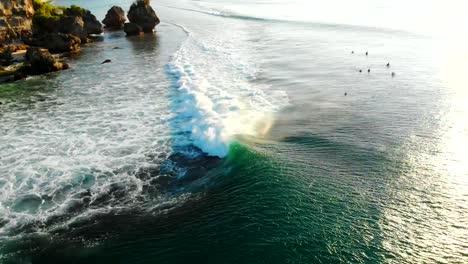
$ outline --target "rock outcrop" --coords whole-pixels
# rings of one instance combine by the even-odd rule
[[[92,34],[99,34],[103,32],[103,28],[102,25],[90,11],[74,5],[68,8],[54,6],[50,4],[36,1],[34,1],[34,7],[36,8],[36,12],[33,18],[33,38],[37,39],[41,39],[44,35],[52,33],[61,33],[78,37],[82,41],[79,43],[84,43],[88,42],[88,36]],[[56,50],[48,46],[44,46],[52,51]]]
[[[0,83],[18,80],[24,78],[28,75],[35,75],[68,69],[68,64],[59,61],[49,52],[58,53],[78,51],[81,43],[85,43],[98,34],[103,33],[103,26],[90,11],[74,5],[68,8],[55,6],[46,1],[38,0],[0,0]],[[123,10],[114,9],[119,17],[114,20],[121,28],[126,18]],[[143,30],[136,25],[138,33]],[[27,44],[18,44],[22,42]]]
[[[85,28],[88,35],[95,34],[99,34],[103,33],[103,26],[92,13],[88,10],[86,10],[86,13],[82,15],[82,18],[84,22],[84,28]]]
[[[135,23],[141,27],[143,32],[148,33],[152,33],[156,25],[160,24],[160,21],[152,7],[150,5],[150,0],[138,0],[132,4],[128,13],[128,18],[131,23]]]
[[[81,42],[85,43],[87,40],[88,34],[86,29],[85,28],[85,24],[81,16],[67,16],[60,19],[59,23],[58,28],[57,28],[60,33],[69,34],[73,35],[80,38]]]
[[[32,75],[36,75],[41,74],[68,69],[68,64],[57,61],[46,49],[36,48],[38,47],[32,47],[27,50],[26,56],[29,62],[29,65],[25,67],[25,72]]]
[[[103,31],[103,26],[90,11],[74,5],[68,8],[54,6],[44,1],[36,0],[0,0],[0,43],[6,43],[26,39],[29,43],[31,38],[42,38],[44,34],[55,33],[61,33],[73,35],[79,37],[82,43],[87,41],[87,36],[94,34],[101,34]]]
[[[0,51],[0,65],[9,65],[13,59],[12,53],[13,53],[12,49],[11,49],[8,47],[4,48],[1,48]]]
[[[21,57],[22,51],[23,51],[30,47],[24,44],[0,44],[0,65],[9,65],[14,61],[20,61],[19,57]]]
[[[126,36],[131,36],[140,35],[142,32],[142,28],[137,24],[133,23],[129,22],[131,23],[125,23],[124,28],[124,32],[128,35]]]
[[[122,29],[126,20],[125,14],[124,10],[120,7],[116,6],[114,6],[110,9],[109,9],[106,15],[104,20],[102,22],[105,26],[105,28],[110,29]]]
[[[52,52],[71,52],[80,50],[81,39],[71,34],[57,33],[47,33],[36,37],[27,41],[27,44],[34,46],[43,47],[48,49]]]
[[[1,67],[0,65],[0,83],[17,81],[18,80],[23,79],[27,77],[26,73],[23,72],[24,65],[23,63],[19,63],[17,64],[11,65],[7,67]]]
[[[87,10],[75,5],[71,5],[70,7],[65,9],[63,12],[65,16],[76,17],[81,17],[84,23],[84,27],[85,31],[88,35],[93,34],[99,34],[103,33],[103,27],[102,25],[92,13],[88,10]]]
[[[32,31],[32,18],[34,14],[34,10],[32,0],[0,0],[0,42],[7,42],[27,36],[30,36]]]

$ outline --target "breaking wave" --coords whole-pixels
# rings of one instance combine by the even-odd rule
[[[167,65],[166,70],[172,81],[175,91],[172,97],[172,109],[175,115],[172,121],[175,131],[179,131],[188,136],[187,141],[181,140],[175,141],[184,144],[192,144],[200,149],[209,156],[225,157],[228,153],[230,143],[239,135],[261,136],[267,132],[273,121],[273,113],[288,102],[286,94],[280,91],[272,91],[268,97],[264,89],[255,86],[255,66],[242,60],[240,54],[235,54],[240,50],[229,49],[229,44],[217,45],[208,45],[190,35],[181,48],[173,57],[172,61]]]

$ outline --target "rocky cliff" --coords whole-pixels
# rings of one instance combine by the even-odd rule
[[[32,25],[32,18],[34,14],[33,0],[0,0],[0,43],[9,41],[21,38],[27,36],[31,35]]]

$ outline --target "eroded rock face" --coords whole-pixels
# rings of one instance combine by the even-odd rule
[[[152,7],[150,5],[149,0],[138,0],[132,4],[128,13],[128,18],[130,22],[139,25],[145,33],[152,33],[156,25],[160,24],[160,21]]]
[[[84,22],[84,26],[86,30],[87,34],[99,34],[103,33],[103,27],[102,25],[92,13],[88,10],[86,10],[86,13],[82,15],[82,18]]]
[[[13,59],[12,53],[13,53],[12,49],[10,47],[6,46],[5,48],[1,47],[0,50],[0,65],[9,65]]]
[[[105,26],[105,28],[112,29],[120,29],[124,27],[124,22],[125,24],[126,19],[124,10],[122,8],[117,6],[114,6],[110,9],[109,9],[106,15],[104,20],[102,22]]]
[[[34,10],[32,2],[34,0],[0,0],[0,42],[4,42],[20,38],[31,35],[32,25],[32,17],[34,14]]]
[[[71,34],[80,38],[81,42],[86,42],[88,36],[87,31],[84,26],[85,25],[83,20],[82,17],[78,16],[71,16],[69,17],[65,17],[60,20],[59,27],[60,27],[58,31],[62,33],[69,34]]]
[[[58,61],[45,49],[33,47],[27,50],[26,56],[29,62],[29,65],[26,70],[28,74],[35,75],[67,69],[69,68],[67,64]]]
[[[52,52],[68,52],[79,51],[81,42],[80,38],[70,34],[58,33],[47,33],[40,36],[36,38],[29,40],[28,44],[35,46],[43,47],[48,49]]]
[[[126,36],[131,36],[140,35],[142,33],[142,29],[138,24],[132,23],[125,23],[124,26],[124,32],[128,35]]]
[[[102,25],[92,13],[88,10],[87,10],[75,5],[72,5],[72,6],[66,9],[65,8],[64,15],[66,16],[77,17],[81,17],[84,23],[84,27],[86,31],[87,34],[99,34],[103,33],[103,27]]]
[[[15,60],[19,61],[18,57],[20,57],[20,51],[25,50],[30,47],[24,44],[0,44],[0,65],[4,65],[8,66],[9,65]]]
[[[30,47],[29,46],[25,44],[17,43],[19,44],[0,44],[0,53],[2,53],[7,50],[11,50],[9,51],[14,52],[20,50],[25,50]]]
[[[34,9],[32,4],[32,0],[0,0],[0,16],[12,16],[16,15],[21,16],[27,16],[31,17],[34,13]]]
[[[56,33],[61,33],[73,35],[80,38],[82,44],[88,42],[88,36],[92,34],[99,34],[103,32],[103,28],[102,25],[90,11],[77,6],[73,6],[63,11],[59,9],[56,15],[48,17],[38,17],[34,16],[33,23],[34,21],[33,30],[33,38],[42,38],[43,34]]]

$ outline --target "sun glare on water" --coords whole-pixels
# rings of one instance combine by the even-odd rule
[[[363,26],[401,30],[439,36],[453,36],[466,38],[468,31],[468,17],[465,12],[468,8],[468,1],[458,0],[443,1],[439,0],[419,0],[407,1],[403,0],[385,1],[363,0],[348,1],[340,0],[293,0],[289,1],[277,0],[262,0],[254,3],[260,8],[251,8],[248,4],[253,4],[249,0],[247,5],[243,0],[223,6],[224,11],[232,13],[264,18],[297,21],[307,21],[323,23]]]

